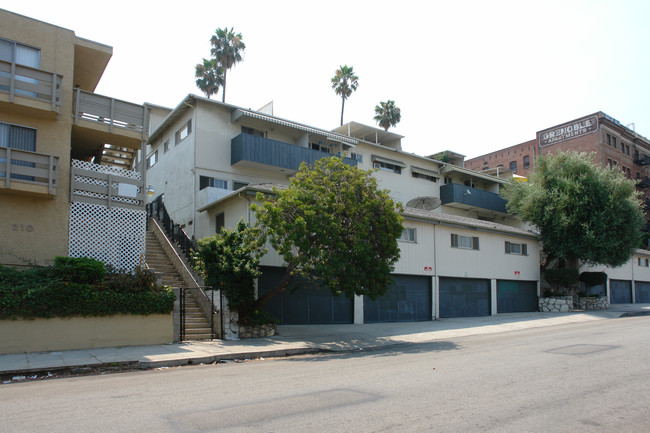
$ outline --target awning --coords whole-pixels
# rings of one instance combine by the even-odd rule
[[[235,121],[241,116],[245,116],[258,119],[307,132],[312,134],[325,136],[327,139],[351,145],[355,145],[359,142],[356,139],[342,135],[323,130],[321,130],[285,120],[275,117],[252,111],[249,111],[241,109],[236,109],[232,116],[232,120]]]
[[[373,162],[377,161],[379,162],[383,162],[389,164],[390,164],[404,168],[408,167],[402,162],[383,157],[382,156],[372,155],[371,158]]]
[[[417,167],[411,166],[411,172],[433,177],[437,178],[441,177],[439,172],[434,170],[430,170]]]

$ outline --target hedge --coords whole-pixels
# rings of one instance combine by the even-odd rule
[[[170,313],[173,309],[175,297],[172,289],[155,284],[155,276],[149,271],[137,270],[130,273],[104,268],[103,263],[90,259],[69,259],[62,260],[56,259],[54,267],[34,268],[20,272],[13,269],[0,266],[0,319],[20,317],[29,318],[39,318],[85,316],[109,316],[117,314],[132,314],[141,315]]]

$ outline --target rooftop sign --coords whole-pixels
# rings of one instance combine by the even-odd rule
[[[598,118],[597,114],[594,114],[539,132],[538,137],[540,147],[543,147],[572,139],[594,132],[598,130]]]

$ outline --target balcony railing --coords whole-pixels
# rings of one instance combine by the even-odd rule
[[[0,61],[0,92],[9,93],[9,102],[14,102],[16,94],[21,97],[33,99],[50,105],[51,111],[60,113],[62,89],[61,90],[62,75],[6,61]]]
[[[109,132],[113,132],[115,127],[117,128],[141,133],[143,140],[147,138],[148,130],[147,126],[148,122],[146,106],[136,104],[84,91],[80,89],[75,89],[74,120],[75,126],[81,120],[94,122],[108,127]]]
[[[279,141],[244,133],[242,133],[231,140],[231,166],[243,161],[255,163],[297,171],[302,161],[311,164],[324,157],[334,156],[324,152],[290,144]],[[348,158],[343,158],[343,162],[351,166],[356,166],[358,162],[354,159]]]
[[[58,167],[59,159],[57,156],[3,147],[0,147],[0,185],[4,185],[4,188],[9,189],[21,190],[55,196],[58,182]]]
[[[507,201],[497,194],[472,187],[451,183],[440,187],[441,200],[443,205],[459,205],[464,208],[480,208],[502,213],[507,213],[506,206]]]

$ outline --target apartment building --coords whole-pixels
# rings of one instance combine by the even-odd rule
[[[499,188],[506,180],[457,165],[402,151],[401,135],[353,122],[329,131],[274,116],[272,103],[259,110],[251,110],[189,94],[151,130],[146,156],[147,180],[164,203],[167,212],[191,238],[198,239],[212,235],[223,227],[234,227],[240,220],[255,223],[250,207],[258,191],[270,192],[273,186],[283,187],[303,162],[312,163],[321,157],[340,155],[347,164],[374,172],[380,187],[388,189],[395,200],[405,205],[405,230],[400,241],[401,257],[394,272],[394,283],[387,294],[378,300],[337,297],[325,290],[309,287],[275,298],[266,306],[283,323],[351,323],[428,320],[439,317],[488,315],[508,311],[535,311],[539,277],[539,251],[536,236],[505,210],[505,202],[498,194]],[[261,261],[263,273],[258,282],[258,293],[262,294],[273,286],[283,272],[283,261],[272,250]]]
[[[93,93],[112,55],[111,47],[79,37],[73,31],[0,9],[0,207],[2,214],[0,264],[13,266],[50,265],[56,256],[85,256],[97,258],[121,268],[134,268],[144,250],[145,206],[144,169],[134,158],[148,140],[148,107]]]

